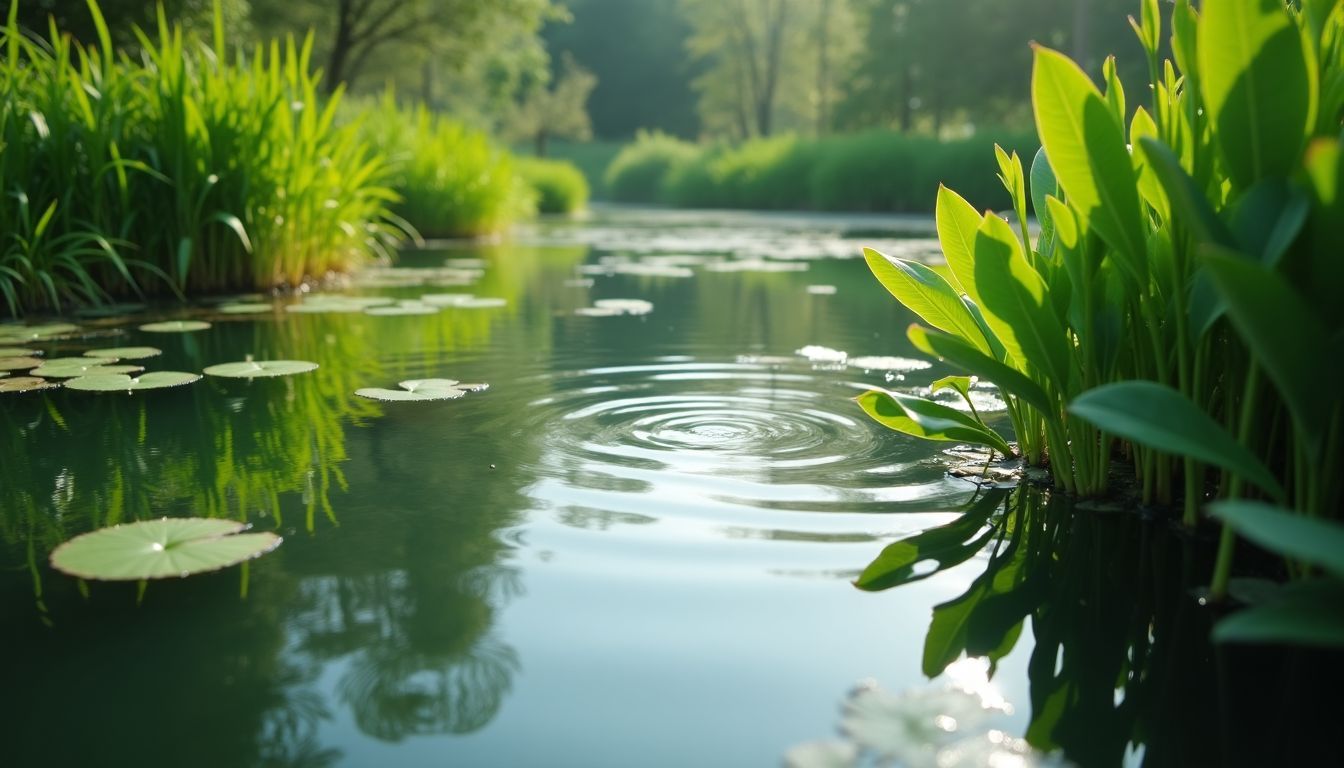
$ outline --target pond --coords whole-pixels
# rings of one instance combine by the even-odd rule
[[[37,345],[51,358],[99,347],[158,346],[164,355],[142,362],[151,370],[193,371],[249,357],[315,361],[316,371],[254,381],[208,377],[190,386],[128,395],[61,390],[0,396],[0,593],[4,614],[6,765],[777,766],[791,746],[833,735],[847,694],[862,680],[894,693],[956,682],[1013,705],[993,725],[1020,737],[1041,718],[1051,691],[1102,702],[1058,739],[1086,764],[1138,763],[1145,749],[1129,745],[1141,719],[1152,751],[1165,707],[1189,706],[1188,738],[1211,733],[1212,690],[1152,704],[1160,696],[1116,682],[1134,645],[1152,646],[1147,616],[1187,610],[1132,598],[1112,605],[1121,623],[1072,646],[1098,658],[1055,667],[1071,639],[1052,636],[1043,673],[1031,623],[1010,632],[989,683],[984,662],[960,659],[932,685],[922,671],[932,608],[973,590],[1004,551],[1002,537],[983,538],[962,562],[880,595],[858,591],[850,582],[890,542],[953,520],[990,491],[947,471],[957,458],[868,422],[851,399],[871,386],[918,390],[950,371],[920,363],[903,334],[911,318],[880,289],[858,257],[859,244],[936,258],[929,220],[899,218],[717,214],[608,209],[581,223],[543,222],[498,245],[433,244],[357,281],[353,294],[408,300],[434,295],[433,314],[286,311],[287,299],[258,313],[230,314],[207,307],[84,320],[81,334]],[[147,585],[81,582],[50,570],[45,558],[58,542],[96,527],[163,516],[235,517],[285,537],[278,550],[236,569]],[[387,403],[355,396],[356,390],[431,377],[490,385],[449,401]],[[1123,518],[1076,538],[1118,537],[1145,554],[1107,577],[1124,584],[1174,556],[1141,543],[1143,523]],[[1089,583],[1087,557],[1023,582],[1037,591],[1017,621],[1056,584]],[[1190,680],[1215,674],[1199,634],[1208,619],[1192,612]],[[212,327],[182,334],[138,331],[146,317],[203,319]],[[1059,609],[1055,635],[1106,625],[1106,616]],[[995,411],[993,391],[975,390],[980,409]],[[605,298],[651,302],[601,310]],[[470,305],[443,293],[502,299]],[[1124,698],[1151,701],[1140,717]],[[1041,678],[1073,680],[1044,691]]]

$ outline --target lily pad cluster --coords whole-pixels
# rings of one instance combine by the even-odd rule
[[[489,384],[464,384],[455,380],[434,378],[402,381],[398,385],[401,389],[369,388],[361,388],[354,394],[365,398],[388,402],[429,401],[458,399],[469,393],[488,389]]]
[[[230,520],[199,518],[163,518],[109,527],[78,536],[58,546],[49,556],[52,567],[66,574],[89,580],[134,581],[182,577],[221,569],[258,557],[275,549],[283,540],[271,532],[243,533],[248,527],[245,523]]]

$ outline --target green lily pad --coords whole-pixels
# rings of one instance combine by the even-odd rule
[[[42,360],[33,357],[21,356],[15,356],[13,357],[0,357],[0,371],[5,371],[28,370],[42,365]]]
[[[44,339],[71,333],[80,330],[75,325],[63,323],[29,326],[0,326],[0,339],[11,340],[31,340]]]
[[[0,382],[0,393],[17,393],[46,390],[58,388],[60,385],[39,377],[25,376],[21,377],[7,378]]]
[[[109,358],[119,360],[131,360],[144,359],[158,356],[162,354],[162,350],[152,347],[123,347],[119,348],[108,348],[89,350],[84,353],[85,357],[100,358]]]
[[[201,378],[200,374],[166,371],[154,371],[135,378],[122,374],[97,372],[71,379],[64,384],[67,388],[81,391],[104,392],[126,392],[174,387],[193,383]]]
[[[371,399],[390,402],[411,401],[426,401],[445,400],[461,398],[470,391],[478,391],[489,386],[482,384],[462,384],[456,380],[444,379],[424,379],[399,382],[400,390],[380,388],[363,388],[356,391],[356,395]]]
[[[407,316],[436,314],[442,309],[438,306],[418,301],[403,301],[396,305],[371,307],[365,310],[365,315],[376,316]]]
[[[426,304],[437,306],[456,306],[475,299],[475,295],[462,293],[439,293],[422,295],[420,301]]]
[[[165,518],[115,526],[78,536],[60,545],[51,553],[50,562],[54,569],[83,579],[132,581],[180,577],[222,569],[257,557],[275,549],[283,539],[272,532],[239,533],[247,528],[246,524],[229,520],[193,518]]]
[[[168,321],[152,323],[139,326],[139,330],[147,332],[164,333],[175,333],[199,331],[210,328],[211,324],[205,321],[183,320]]]
[[[482,308],[495,308],[507,306],[507,300],[503,298],[491,297],[474,297],[468,300],[453,305],[460,308],[469,308],[473,309]]]
[[[74,364],[62,364],[62,366],[40,366],[27,372],[38,377],[45,377],[53,379],[71,379],[81,377],[92,377],[96,375],[136,374],[145,369],[145,366],[114,366],[96,358],[85,358],[86,362],[82,367]]]
[[[0,358],[17,357],[30,357],[41,356],[43,352],[23,347],[0,347]]]
[[[205,374],[213,376],[231,378],[253,378],[283,376],[304,373],[317,369],[319,365],[313,362],[289,360],[261,361],[249,360],[238,362],[214,365],[204,369]]]
[[[227,303],[221,305],[216,308],[218,312],[225,314],[257,314],[269,312],[273,310],[274,306],[268,303]]]

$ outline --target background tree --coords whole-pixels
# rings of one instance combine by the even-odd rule
[[[589,71],[576,64],[572,56],[566,54],[562,58],[562,68],[559,76],[549,88],[545,82],[531,88],[509,113],[504,126],[506,135],[516,139],[531,141],[537,156],[546,156],[548,142],[552,137],[585,141],[592,137],[591,123],[586,107],[589,96],[597,84],[597,78]]]

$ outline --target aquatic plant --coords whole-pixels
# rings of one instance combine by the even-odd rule
[[[1112,59],[1106,62],[1101,89],[1066,55],[1037,46],[1031,95],[1042,146],[1027,174],[1018,154],[997,150],[1001,181],[1011,196],[1016,227],[992,212],[982,215],[947,187],[939,191],[936,218],[948,273],[868,251],[867,262],[882,284],[928,325],[913,325],[907,334],[918,348],[997,385],[1004,395],[1020,453],[1031,463],[1049,466],[1057,487],[1084,495],[1107,494],[1116,458],[1131,460],[1144,502],[1182,502],[1186,525],[1196,525],[1207,500],[1261,498],[1334,531],[1344,502],[1344,481],[1335,470],[1344,454],[1344,396],[1320,381],[1336,381],[1344,344],[1344,314],[1336,298],[1344,287],[1340,123],[1344,100],[1344,6],[1307,0],[1291,11],[1280,0],[1206,0],[1201,15],[1185,0],[1172,9],[1172,60],[1160,60],[1161,18],[1156,0],[1144,0],[1134,25],[1149,59],[1153,102],[1130,111]],[[1210,507],[1225,523],[1211,587],[1216,598],[1227,594],[1238,532],[1267,510],[1239,505]],[[1281,539],[1253,539],[1285,555],[1287,574],[1313,581],[1322,563]],[[1320,642],[1320,633],[1302,633],[1283,620],[1276,638]],[[1026,225],[1029,208],[1041,225],[1036,237]],[[1344,632],[1335,628],[1331,642],[1344,646]]]
[[[271,532],[242,533],[248,526],[237,521],[202,518],[163,518],[114,526],[80,535],[57,547],[49,556],[52,567],[67,574],[90,580],[140,580],[182,577],[217,570],[252,559],[275,549],[282,539]]]
[[[393,195],[381,185],[385,165],[360,140],[356,127],[336,125],[333,119],[341,97],[322,100],[310,64],[311,41],[277,41],[248,50],[229,45],[218,11],[212,40],[195,40],[160,10],[156,29],[136,31],[141,56],[116,52],[95,0],[87,2],[99,34],[97,46],[86,47],[52,28],[48,42],[27,37],[17,25],[15,0],[0,35],[0,190],[0,233],[0,293],[10,313],[106,301],[112,294],[264,287],[351,268],[400,235],[384,208]]]

